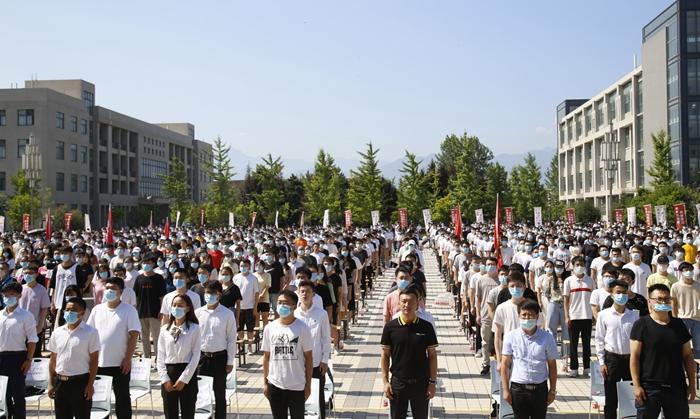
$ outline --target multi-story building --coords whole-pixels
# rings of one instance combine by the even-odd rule
[[[50,189],[55,205],[79,210],[85,214],[90,214],[93,224],[104,225],[109,204],[126,215],[139,206],[149,206],[159,214],[167,213],[167,202],[163,190],[163,176],[168,173],[172,157],[185,163],[188,184],[193,202],[200,202],[209,182],[202,159],[211,160],[211,145],[195,138],[194,125],[186,123],[164,124],[151,124],[100,106],[95,106],[95,85],[82,80],[29,80],[22,89],[0,89],[0,192],[11,196],[13,191],[8,179],[28,164],[23,157],[31,138],[40,157],[38,170],[41,186]]]
[[[652,136],[663,129],[670,137],[672,161],[677,181],[683,184],[700,185],[700,0],[679,0],[674,2],[642,29],[642,64],[590,100],[567,100],[557,107],[557,143],[560,176],[559,183],[560,199],[568,204],[583,199],[592,200],[600,208],[612,208],[615,202],[635,193],[641,188],[650,186],[648,171],[654,159]],[[614,160],[616,171],[606,170],[604,158]],[[607,148],[607,141],[613,141],[618,146]],[[616,151],[614,155],[606,155],[609,150]]]

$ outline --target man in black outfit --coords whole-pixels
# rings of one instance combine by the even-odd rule
[[[690,417],[688,403],[696,397],[696,367],[690,345],[691,336],[681,319],[671,316],[672,302],[670,291],[664,284],[654,284],[649,289],[649,307],[650,315],[642,317],[633,325],[631,333],[631,347],[630,368],[633,384],[638,418],[657,418],[662,409],[666,418],[682,419]]]
[[[381,341],[382,348],[381,361],[381,367],[385,395],[390,401],[391,419],[404,419],[407,415],[408,403],[410,402],[413,417],[417,419],[426,419],[428,415],[428,408],[429,400],[435,396],[437,369],[437,357],[436,350],[438,343],[434,329],[429,322],[419,319],[416,313],[419,297],[419,290],[413,285],[400,292],[400,316],[384,326]]]
[[[627,283],[629,287],[627,291],[628,297],[625,307],[630,310],[638,310],[640,317],[646,316],[649,314],[649,310],[647,301],[643,296],[632,291],[631,287],[635,280],[635,273],[630,269],[620,269],[618,272],[618,279]],[[608,296],[603,302],[602,309],[606,309],[614,305],[612,296]],[[604,267],[604,272],[609,268],[607,263]]]

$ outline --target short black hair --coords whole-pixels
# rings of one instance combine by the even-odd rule
[[[611,282],[609,288],[612,289],[615,287],[622,287],[626,290],[630,289],[629,288],[629,285],[624,281],[616,279],[615,280]]]
[[[16,281],[12,281],[4,286],[2,289],[2,293],[8,292],[13,292],[19,294],[21,294],[22,290],[22,285]]]
[[[619,270],[618,276],[619,278],[619,275],[624,275],[628,276],[632,279],[635,280],[636,278],[634,271],[628,268],[623,268]]]
[[[217,293],[222,294],[223,292],[223,288],[221,283],[217,280],[211,280],[207,281],[203,284],[204,292]]]
[[[292,309],[293,309],[297,306],[298,302],[298,295],[294,292],[288,289],[284,289],[278,294],[278,298],[280,296],[284,296],[288,299],[292,301]]]
[[[692,264],[686,261],[683,262],[678,265],[678,271],[682,271],[690,269],[691,270],[695,269],[694,268]]]
[[[525,277],[522,273],[515,271],[516,272],[511,272],[508,276],[508,283],[515,282],[521,282],[524,286],[526,283]]]
[[[538,303],[535,301],[531,299],[526,299],[521,302],[517,306],[519,315],[522,311],[531,311],[539,315],[540,311],[540,307]]]
[[[157,259],[156,255],[153,253],[148,252],[143,258],[143,261],[146,262],[155,262]]]
[[[669,262],[669,258],[665,255],[659,255],[657,259],[657,264],[668,264]]]
[[[107,278],[104,282],[104,285],[111,284],[115,285],[121,290],[119,291],[123,291],[125,286],[124,281],[122,278],[118,277],[109,277],[111,278]]]
[[[399,273],[402,272],[410,276],[411,274],[411,272],[408,267],[403,264],[396,268],[395,272],[395,276],[398,276]]]
[[[309,280],[302,280],[298,285],[297,289],[298,288],[299,289],[302,287],[308,286],[309,287],[313,290],[315,291],[315,287],[314,283]],[[298,273],[298,270],[297,271]]]
[[[300,273],[304,275],[306,275],[306,277],[310,279],[311,277],[311,273],[310,269],[305,266],[300,266],[302,267],[298,267],[295,272],[295,275]]]
[[[655,283],[657,284],[654,284],[648,288],[648,296],[651,296],[652,292],[658,290],[670,293],[670,291],[668,287],[664,284],[660,283]]]
[[[572,266],[577,263],[581,263],[585,264],[585,258],[584,260],[583,256],[576,256],[571,259],[570,263]]]
[[[66,303],[66,304],[71,303],[77,305],[81,308],[81,311],[85,311],[87,306],[86,305],[85,301],[80,297],[71,297]]]

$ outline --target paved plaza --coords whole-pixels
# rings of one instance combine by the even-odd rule
[[[451,307],[435,305],[436,295],[444,292],[444,284],[438,270],[435,259],[426,248],[425,261],[425,270],[428,286],[428,307],[436,320],[438,338],[440,345],[438,352],[439,378],[438,390],[432,405],[432,415],[436,418],[486,418],[491,411],[491,402],[488,395],[490,387],[489,378],[480,376],[481,360],[470,353],[465,334],[459,331],[458,322]],[[382,300],[392,282],[393,272],[387,272],[376,283],[375,288],[356,324],[351,326],[351,338],[346,340],[344,349],[332,359],[336,379],[335,388],[335,418],[388,418],[389,409],[383,405],[382,384],[379,363],[382,326]],[[238,368],[238,409],[241,418],[271,418],[268,403],[262,393],[262,355],[246,355],[246,363]],[[557,400],[549,407],[550,415],[571,418],[588,418],[589,404],[589,380],[585,378],[573,379],[559,375]],[[161,397],[156,374],[152,373],[154,412],[155,417],[163,417]],[[139,401],[138,417],[151,415],[149,398],[145,397]],[[49,402],[43,399],[40,406],[39,417],[50,417]],[[691,406],[692,417],[700,417],[700,403],[694,402]],[[230,411],[231,418],[235,415],[235,396]],[[34,406],[28,406],[29,413],[33,413]]]

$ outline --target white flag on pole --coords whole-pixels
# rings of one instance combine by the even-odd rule
[[[5,218],[4,216],[0,216],[0,233],[4,233],[5,229]]]
[[[540,226],[543,224],[542,221],[542,208],[540,207],[535,207],[533,208],[534,212],[534,222],[535,226]]]
[[[235,217],[233,212],[229,212],[229,219],[228,224],[229,222],[229,227],[235,227]]]
[[[181,213],[182,212],[178,211],[176,213],[175,227],[178,228],[179,228],[179,223],[181,215]]]
[[[379,224],[379,221],[380,213],[378,210],[375,210],[371,211],[372,226],[375,227]]]
[[[278,222],[279,211],[276,211],[275,218],[275,227],[279,229]]]
[[[433,223],[432,222],[432,219],[431,210],[429,209],[423,209],[422,212],[424,220],[424,225],[427,231],[429,224]]]
[[[637,224],[636,215],[636,207],[628,207],[627,209],[627,213],[628,225],[629,225],[633,226]]]
[[[657,224],[661,225],[665,228],[667,224],[666,215],[666,206],[664,205],[658,205],[660,206],[655,206],[656,220]]]
[[[476,209],[475,212],[476,223],[482,223],[484,222],[483,209]]]
[[[698,225],[700,226],[700,204],[696,204],[697,218]]]
[[[329,225],[329,209],[327,209],[324,211],[323,220],[323,228],[327,228]]]
[[[90,232],[91,232],[91,227],[90,218],[89,214],[85,214],[84,217],[85,231]]]

